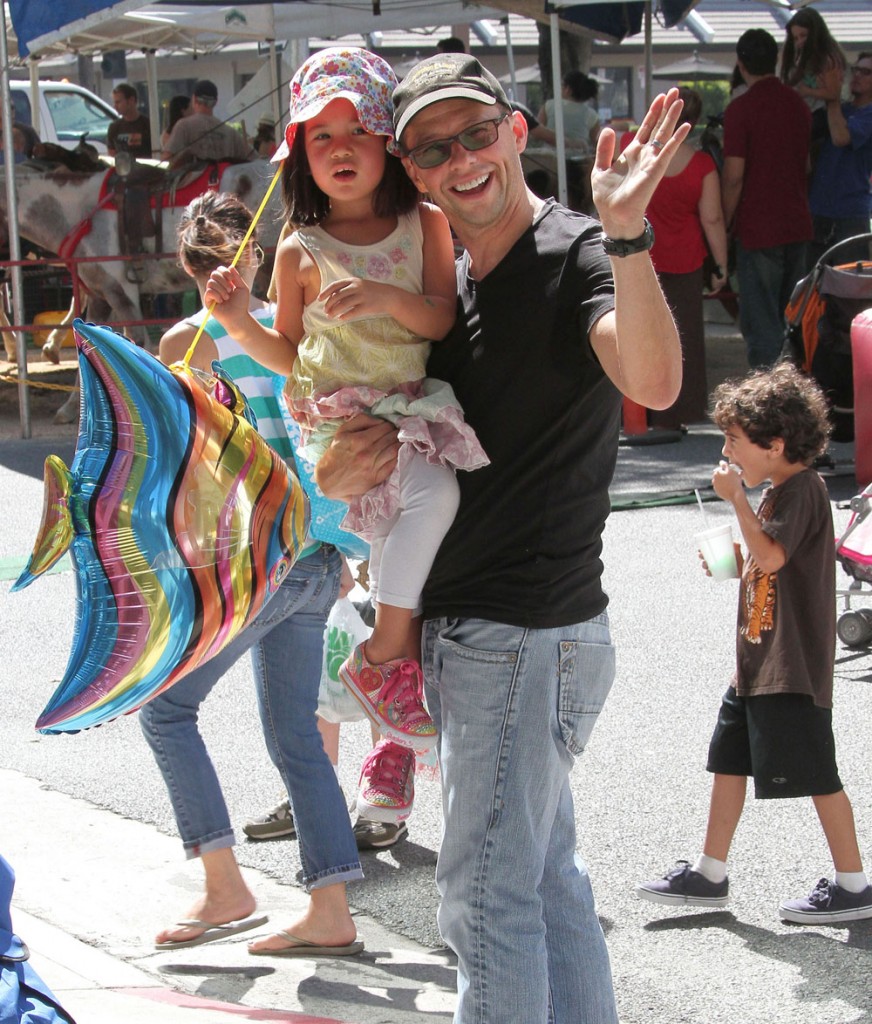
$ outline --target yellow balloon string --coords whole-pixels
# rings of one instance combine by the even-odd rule
[[[258,222],[278,181],[283,168],[283,160],[279,165],[272,180],[230,265],[231,269],[236,266],[247,246]],[[217,304],[214,300],[207,310],[207,314],[198,328],[190,346],[185,355],[183,365],[188,368],[200,338],[208,321],[212,315]]]

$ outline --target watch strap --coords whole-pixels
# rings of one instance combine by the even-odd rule
[[[601,236],[601,240],[604,251],[609,255],[621,258],[634,254],[650,250],[654,243],[654,231],[648,219],[644,218],[645,227],[643,233],[634,239],[615,239],[608,237],[604,232]]]

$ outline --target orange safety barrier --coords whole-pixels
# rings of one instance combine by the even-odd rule
[[[629,399],[624,396],[622,410],[622,427],[624,435],[634,436],[646,433],[648,428],[647,419],[647,408]]]

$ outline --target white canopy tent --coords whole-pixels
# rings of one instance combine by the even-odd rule
[[[729,79],[733,72],[733,66],[708,60],[700,56],[696,50],[692,56],[664,65],[658,66],[653,69],[653,77],[658,78],[700,80],[723,79]]]
[[[213,53],[233,44],[252,42],[269,45],[268,69],[259,79],[272,99],[272,112],[277,123],[282,109],[278,86],[278,65],[275,54],[275,41],[320,38],[431,25],[435,21],[446,24],[462,24],[490,17],[501,18],[502,11],[458,0],[285,0],[270,4],[239,0],[232,6],[206,3],[201,0],[160,0],[150,3],[134,0],[70,0],[70,15],[79,15],[84,8],[92,8],[91,14],[65,19],[63,12],[69,5],[50,0],[7,0],[12,12],[11,24],[7,26],[10,41],[16,41],[20,59],[28,58],[32,82],[37,80],[41,58],[70,54],[99,55],[113,50],[140,51],[146,55],[146,78],[153,139],[160,138],[156,58],[157,52],[186,52],[196,57]]]
[[[488,18],[500,19],[505,14],[494,5],[472,3],[461,0],[278,0],[273,4],[240,0],[234,5],[217,5],[199,0],[160,0],[148,4],[140,0],[125,0],[114,4],[109,0],[78,0],[79,5],[90,1],[95,10],[90,17],[77,19],[33,36],[23,36],[18,45],[20,57],[46,56],[59,53],[100,53],[114,49],[173,49],[205,54],[237,41],[251,40],[325,38],[442,24],[465,24]],[[11,0],[14,10],[8,38],[15,37],[15,4],[29,11],[28,22],[40,20],[46,25],[59,18],[57,0]],[[44,19],[37,19],[33,9],[41,7],[52,13]]]

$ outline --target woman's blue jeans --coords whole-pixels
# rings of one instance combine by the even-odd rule
[[[345,801],[317,728],[316,715],[325,622],[338,594],[341,561],[334,547],[322,547],[296,565],[257,619],[218,655],[140,709],[140,724],[166,783],[183,844],[189,858],[235,844],[234,834],[220,784],[197,724],[199,707],[226,671],[247,650],[251,649],[260,715],[268,751],[288,790],[299,840],[304,882],[309,890],[363,877]]]
[[[438,919],[442,936],[458,955],[458,1003],[454,1024],[616,1024],[617,1017],[608,954],[596,912],[588,874],[577,853],[574,811],[568,776],[576,755],[582,752],[611,686],[615,665],[606,613],[586,622],[556,629],[532,630],[476,619],[438,619],[425,622],[422,659],[428,708],[439,730],[438,752],[443,786],[443,838],[437,866],[437,882],[442,898]]]

